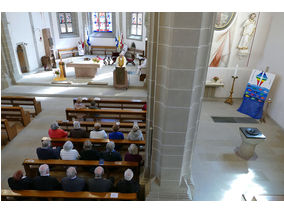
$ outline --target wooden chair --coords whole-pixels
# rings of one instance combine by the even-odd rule
[[[23,125],[26,126],[30,123],[30,113],[26,111],[24,111],[22,107],[1,107],[1,114],[2,118],[7,119],[9,121],[18,121],[22,122]]]
[[[35,97],[31,97],[17,96],[2,96],[1,99],[1,106],[12,106],[16,107],[21,106],[28,106],[26,105],[33,106],[34,108],[35,113],[29,113],[33,116],[37,115],[42,111],[41,106],[41,102],[37,101],[36,101]]]
[[[15,124],[11,126],[9,124],[7,119],[1,119],[1,129],[4,129],[6,131],[8,138],[9,142],[10,141],[17,135],[17,130]]]
[[[125,200],[132,201],[137,200],[137,194],[135,193],[128,193],[106,192],[107,193],[99,192],[89,192],[85,191],[79,192],[75,192],[55,191],[51,191],[29,190],[16,190],[2,189],[1,192],[1,201],[5,200],[6,201],[11,199],[12,198],[31,198],[29,199],[36,198],[47,198],[49,201],[54,200],[62,199],[89,200],[108,200],[112,201],[121,200]]]

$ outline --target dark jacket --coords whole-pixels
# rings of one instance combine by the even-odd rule
[[[82,150],[80,153],[80,157],[81,155],[80,159],[83,160],[99,160],[100,158],[100,153],[98,151],[94,150]]]
[[[88,187],[88,191],[93,192],[108,192],[112,191],[113,185],[112,181],[108,179],[100,178],[91,178],[93,179],[89,179],[87,183]]]
[[[74,138],[89,138],[89,134],[83,129],[79,128],[81,129],[71,129],[69,137]]]
[[[124,159],[126,161],[138,162],[140,164],[142,160],[142,156],[138,154],[134,155],[129,153],[126,153]]]
[[[14,190],[30,190],[34,188],[32,188],[33,186],[33,179],[28,177],[25,177],[21,179],[18,181],[17,181],[12,177],[11,176],[8,180],[8,184],[11,189]]]
[[[59,159],[60,157],[60,153],[61,147],[56,147],[58,148],[54,149],[50,147],[45,148],[39,147],[39,149],[38,147],[36,151],[37,153],[38,159],[42,160],[55,159]]]
[[[115,151],[111,152],[104,152],[101,154],[101,158],[105,159],[103,160],[106,161],[122,161],[122,158],[119,152]]]
[[[65,191],[72,192],[83,191],[85,188],[85,180],[81,178],[77,177],[73,179],[67,178],[69,177],[64,177],[61,181],[62,189]]]
[[[139,193],[140,187],[140,185],[133,180],[129,181],[124,180],[120,180],[117,184],[116,189],[117,192],[126,193]]]
[[[50,176],[38,176],[34,178],[33,183],[33,188],[36,190],[61,190],[61,185],[58,180],[54,177]]]

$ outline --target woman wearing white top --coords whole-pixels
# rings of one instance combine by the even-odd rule
[[[63,148],[60,152],[60,156],[62,160],[74,160],[79,159],[80,156],[77,150],[75,149],[73,149],[73,145],[71,141],[67,141],[63,146]]]
[[[94,130],[90,132],[90,138],[93,139],[107,139],[107,134],[106,134],[105,130],[100,130],[101,126],[101,124],[99,123],[95,123],[94,126]]]

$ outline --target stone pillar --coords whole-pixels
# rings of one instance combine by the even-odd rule
[[[147,139],[145,171],[149,170],[150,174],[149,177],[155,177],[155,181],[151,182],[150,192],[146,198],[148,200],[192,200],[192,195],[191,162],[198,125],[201,103],[207,71],[212,38],[214,29],[215,16],[214,13],[152,13],[150,20],[149,50],[149,75],[147,76],[148,86],[148,103],[149,105],[147,119]],[[150,128],[154,128],[152,138],[150,132]]]

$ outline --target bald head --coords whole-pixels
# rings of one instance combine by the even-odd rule
[[[127,181],[131,181],[134,175],[132,170],[131,169],[127,169],[124,173],[124,179]]]
[[[46,164],[44,164],[40,166],[39,169],[40,176],[49,176],[49,166]]]
[[[76,177],[77,173],[76,169],[74,168],[76,167],[69,167],[66,172],[67,177],[71,179],[75,177]]]
[[[104,173],[104,169],[100,166],[97,166],[99,167],[96,167],[95,171],[94,169],[95,178],[102,178]]]

